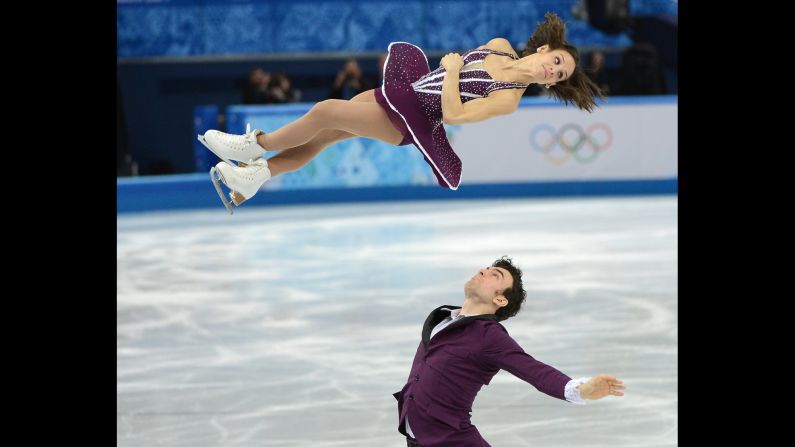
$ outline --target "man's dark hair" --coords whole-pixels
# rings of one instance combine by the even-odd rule
[[[505,289],[502,293],[508,301],[507,305],[498,309],[495,313],[498,321],[502,321],[514,316],[519,312],[527,294],[523,288],[522,279],[522,271],[517,267],[512,264],[511,258],[504,256],[492,263],[492,267],[499,267],[509,271],[513,279],[513,283],[511,287]]]

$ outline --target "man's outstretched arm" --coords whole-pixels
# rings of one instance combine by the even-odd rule
[[[621,391],[625,389],[623,382],[608,374],[600,374],[594,377],[589,377],[573,379],[551,366],[537,360],[528,354],[499,326],[492,326],[486,333],[483,339],[484,344],[481,351],[481,360],[490,366],[505,370],[532,385],[540,391],[551,396],[577,404],[585,404],[585,400],[597,400],[609,395],[624,396]]]

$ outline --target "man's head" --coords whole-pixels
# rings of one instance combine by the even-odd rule
[[[522,283],[521,270],[514,266],[510,258],[503,256],[491,265],[478,271],[465,285],[465,297],[476,304],[485,305],[492,308],[499,322],[518,314],[526,295]]]

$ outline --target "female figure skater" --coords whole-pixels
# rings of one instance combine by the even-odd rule
[[[450,53],[441,59],[440,67],[431,72],[426,57],[420,48],[405,42],[390,43],[384,70],[384,82],[380,88],[362,92],[348,101],[332,99],[318,102],[301,118],[271,133],[247,128],[246,135],[231,135],[211,129],[198,139],[222,160],[209,172],[218,193],[231,214],[232,208],[218,184],[219,180],[229,188],[232,202],[237,207],[255,194],[270,177],[300,169],[328,146],[342,140],[359,136],[375,139],[393,145],[414,145],[421,151],[427,163],[431,166],[440,186],[455,190],[459,187],[462,164],[449,143],[442,123],[457,124],[477,122],[515,111],[525,89],[532,83],[544,85],[554,98],[591,112],[597,97],[605,98],[600,90],[580,68],[578,50],[564,40],[565,25],[555,13],[546,13],[544,22],[537,25],[520,58],[506,39],[498,38],[464,54]],[[282,151],[268,160],[262,157],[266,151]],[[231,160],[241,161],[236,166]]]

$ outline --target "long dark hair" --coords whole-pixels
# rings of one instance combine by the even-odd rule
[[[520,57],[526,56],[537,52],[537,48],[548,43],[550,50],[562,49],[571,54],[575,63],[575,68],[572,74],[567,80],[559,82],[549,88],[550,95],[566,104],[573,103],[582,110],[592,112],[597,97],[605,99],[603,92],[583,71],[580,67],[580,55],[578,50],[564,39],[566,26],[556,14],[547,11],[545,15],[545,21],[537,26],[527,43]]]

